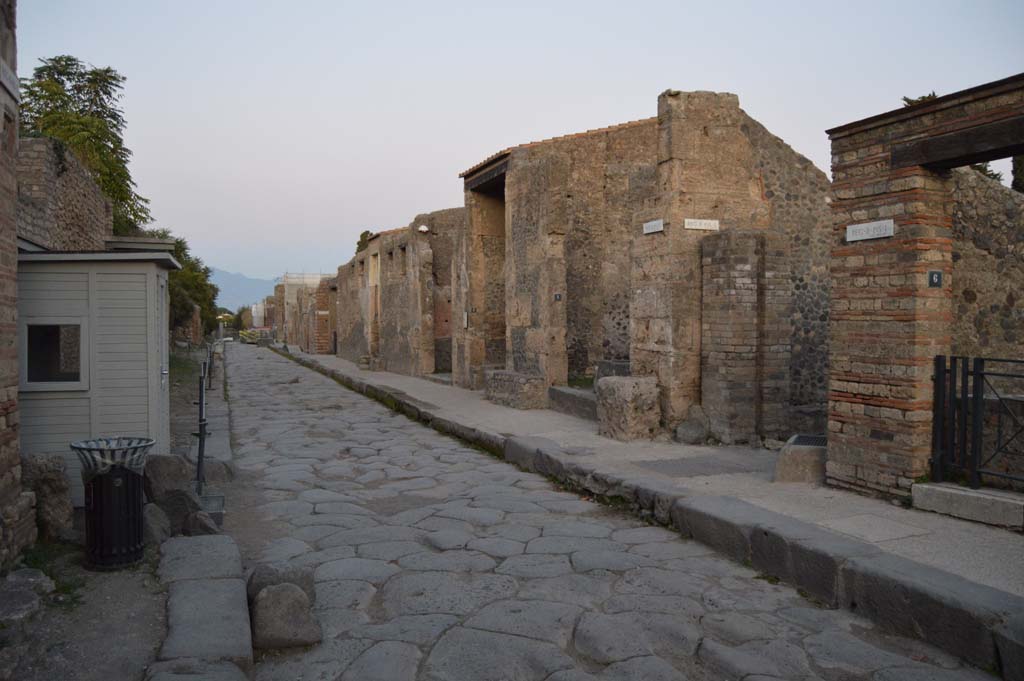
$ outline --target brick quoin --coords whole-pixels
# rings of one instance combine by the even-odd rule
[[[832,198],[831,303],[828,483],[888,495],[908,496],[913,480],[928,471],[931,448],[933,357],[954,350],[954,175],[951,168],[1024,151],[1024,136],[1009,134],[992,144],[993,130],[1020,130],[1024,115],[1024,76],[1016,76],[828,130],[832,146]],[[846,242],[847,225],[889,219],[895,224],[893,237]],[[943,272],[942,288],[928,288],[928,272]]]

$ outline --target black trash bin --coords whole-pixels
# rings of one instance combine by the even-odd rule
[[[148,450],[156,443],[152,438],[130,437],[116,437],[79,441],[70,445],[82,464],[82,475],[85,486],[86,561],[89,568],[100,570],[114,570],[137,563],[143,557],[143,477]]]

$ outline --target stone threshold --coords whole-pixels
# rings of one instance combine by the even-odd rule
[[[367,381],[271,346],[271,350],[437,430],[484,449],[525,470],[542,474],[571,490],[585,493],[668,527],[770,577],[780,579],[828,608],[844,608],[867,618],[887,632],[924,641],[1011,681],[1024,681],[1024,598],[981,584],[907,558],[888,553],[878,547],[754,505],[737,498],[725,496],[687,496],[682,489],[663,480],[625,477],[582,460],[547,438],[508,436],[442,417],[401,390]]]
[[[1024,494],[1004,490],[983,488],[975,489],[948,483],[916,483],[911,487],[913,507],[959,518],[1020,531],[1024,530]]]

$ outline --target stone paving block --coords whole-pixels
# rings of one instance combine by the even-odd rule
[[[208,661],[229,661],[247,670],[252,664],[252,648],[250,622],[245,585],[243,579],[188,579],[171,583],[167,604],[168,633],[159,654],[161,660],[192,658]]]
[[[226,579],[242,577],[241,557],[237,546],[231,537],[224,535],[210,535],[193,537],[177,537],[167,540],[161,547],[161,559],[158,572],[162,583],[170,583],[183,580],[206,579]]]
[[[574,661],[552,644],[520,637],[459,627],[455,627],[447,632],[434,647],[424,664],[424,678],[433,681],[506,681],[510,679],[544,679],[556,671],[575,667]]]
[[[569,604],[553,602],[509,600],[488,604],[463,624],[467,627],[516,635],[555,643],[564,648],[571,637],[577,618],[581,611],[580,607]]]
[[[891,554],[881,554],[872,556],[851,558],[842,568],[840,575],[840,592],[843,606],[873,620],[886,630],[898,633],[916,631],[921,638],[982,668],[996,668],[997,657],[994,631],[1010,613],[1024,612],[1024,599],[995,589],[971,582],[958,576]]]

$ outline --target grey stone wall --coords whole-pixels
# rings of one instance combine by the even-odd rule
[[[1024,195],[967,167],[953,171],[953,325],[953,353],[958,355],[1024,359]]]
[[[763,194],[769,203],[771,212],[771,230],[779,236],[787,254],[789,284],[792,293],[791,360],[789,366],[789,398],[792,409],[792,430],[796,432],[825,434],[828,384],[830,286],[829,267],[831,241],[831,214],[827,199],[830,183],[824,173],[753,119],[749,119],[746,132],[755,149],[755,161],[763,182]]]
[[[112,236],[112,212],[110,204],[85,167],[63,143],[49,138],[24,138],[19,141],[17,163],[18,201],[18,236],[49,250],[66,251],[85,250],[103,250],[107,239]]]
[[[34,542],[37,535],[34,493],[23,488],[19,438],[18,376],[16,300],[16,269],[17,257],[16,234],[16,161],[18,133],[18,105],[13,96],[0,87],[0,111],[3,117],[3,127],[0,133],[0,311],[0,440],[0,575],[7,571],[23,549]],[[0,0],[0,56],[13,71],[17,70],[16,47],[16,3],[12,0]]]

